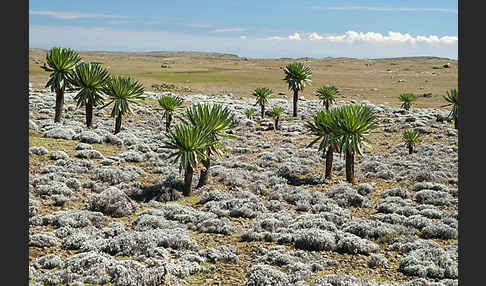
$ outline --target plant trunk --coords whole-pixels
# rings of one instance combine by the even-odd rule
[[[116,120],[115,126],[115,130],[114,134],[115,134],[119,133],[121,129],[122,117],[122,113],[120,112],[117,117]]]
[[[261,117],[264,118],[265,112],[265,106],[263,105],[261,105]]]
[[[354,184],[355,183],[354,172],[354,153],[352,153],[349,151],[347,151],[345,155],[346,165],[346,180],[350,183]]]
[[[57,89],[56,92],[56,100],[55,113],[55,117],[54,122],[61,122],[62,114],[63,110],[64,96],[64,91],[61,89]]]
[[[326,101],[325,106],[326,110],[329,110],[329,103],[327,102]]]
[[[458,122],[458,120],[456,117],[454,120],[454,128],[457,129],[458,129],[458,124],[457,126]]]
[[[200,170],[200,176],[199,181],[197,187],[198,188],[208,184],[209,180],[210,158],[206,159],[201,160],[203,164],[204,168]]]
[[[329,146],[327,151],[326,154],[326,163],[325,178],[329,180],[333,179],[332,178],[332,174],[333,158],[334,149],[332,145],[330,146]]]
[[[279,129],[278,125],[279,121],[279,119],[277,116],[275,119],[275,130],[278,130]]]
[[[296,90],[294,91],[293,102],[293,117],[297,117],[297,113],[298,101],[298,91]]]
[[[88,128],[92,128],[93,111],[93,107],[91,103],[86,102],[86,124]]]
[[[166,119],[166,132],[169,132],[172,119],[172,115],[170,114],[169,113]]]
[[[192,194],[192,186],[193,170],[192,166],[188,164],[185,171],[184,185],[183,194],[185,196],[191,196]]]
[[[414,149],[412,145],[410,145],[408,146],[409,152],[409,154],[413,154]]]

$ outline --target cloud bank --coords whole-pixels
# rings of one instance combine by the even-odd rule
[[[150,29],[118,29],[111,27],[48,26],[44,25],[29,25],[29,47],[49,49],[54,46],[61,46],[68,47],[78,50],[135,51],[202,51],[232,53],[244,57],[260,58],[301,57],[340,57],[373,58],[417,56],[433,56],[457,59],[458,47],[458,38],[454,36],[413,36],[407,33],[389,32],[385,35],[373,32],[362,32],[348,31],[339,35],[326,35],[315,32],[307,33],[295,33],[285,36],[261,37],[229,33],[186,34]]]

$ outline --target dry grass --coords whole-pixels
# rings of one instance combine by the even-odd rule
[[[168,52],[144,53],[98,52],[79,52],[84,61],[100,61],[108,66],[112,74],[121,75],[130,75],[143,83],[146,90],[153,90],[152,85],[164,82],[195,89],[205,94],[231,93],[235,96],[249,97],[253,89],[259,86],[267,86],[272,88],[276,97],[279,92],[285,93],[284,97],[292,96],[283,80],[283,66],[295,60],[289,59],[245,59],[232,55],[209,53]],[[302,95],[307,98],[316,98],[313,94],[316,88],[325,84],[336,85],[341,91],[342,98],[360,100],[368,100],[376,104],[399,106],[399,93],[410,92],[417,94],[432,93],[432,98],[420,98],[416,103],[416,107],[422,108],[431,107],[437,108],[444,104],[442,97],[449,89],[458,87],[458,60],[422,57],[414,58],[376,59],[373,65],[367,65],[367,60],[348,58],[298,59],[310,63],[313,73],[311,86],[306,88]],[[39,88],[44,86],[48,79],[48,73],[42,70],[39,63],[44,61],[46,50],[29,49],[29,80],[33,86]],[[441,68],[444,63],[451,63],[451,68]],[[170,68],[160,68],[166,63]]]

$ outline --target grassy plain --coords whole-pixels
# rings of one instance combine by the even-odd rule
[[[78,51],[83,60],[101,62],[109,67],[111,74],[118,75],[130,75],[143,83],[147,91],[155,91],[151,85],[165,83],[173,84],[179,87],[191,87],[196,93],[211,94],[232,94],[237,97],[250,97],[253,89],[259,86],[267,86],[273,88],[275,97],[291,98],[291,93],[282,79],[284,66],[293,61],[305,61],[312,67],[312,86],[307,86],[303,93],[304,98],[315,98],[315,90],[325,84],[332,84],[339,88],[343,100],[368,100],[373,103],[397,107],[400,103],[398,99],[399,93],[410,92],[420,95],[427,93],[433,93],[431,98],[419,98],[415,106],[419,108],[437,108],[444,104],[442,97],[449,89],[458,87],[458,60],[428,57],[377,59],[334,58],[268,59],[244,58],[229,54],[190,52],[124,52]],[[48,73],[39,68],[45,59],[47,50],[37,49],[29,49],[29,80],[34,88],[43,88],[48,79]],[[450,68],[442,67],[449,62]]]

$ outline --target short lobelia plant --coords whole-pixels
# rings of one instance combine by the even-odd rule
[[[278,106],[274,106],[270,111],[274,119],[275,125],[275,130],[279,130],[279,122],[280,118],[283,114],[284,113],[284,109],[283,108]]]
[[[416,99],[416,97],[414,94],[410,93],[402,93],[401,95],[400,93],[399,99],[402,103],[401,108],[404,108],[405,110],[409,110]]]
[[[179,170],[181,173],[184,169],[184,179],[183,196],[192,196],[192,182],[194,170],[197,170],[200,161],[207,158],[207,149],[215,144],[214,136],[212,134],[208,129],[186,124],[184,124],[175,126],[174,130],[170,130],[167,135],[167,140],[164,141],[163,147],[175,151],[169,155],[169,159],[172,158],[174,163],[179,163]]]
[[[183,98],[178,96],[161,96],[158,100],[159,105],[161,106],[164,111],[163,116],[165,118],[166,122],[166,132],[168,132],[170,128],[171,123],[174,116],[179,109],[181,109],[182,105],[184,102]]]
[[[256,104],[260,105],[261,109],[261,117],[264,118],[265,114],[265,105],[268,104],[269,100],[269,98],[271,95],[273,91],[268,87],[257,87],[253,92],[253,94],[252,95],[256,97]]]
[[[72,75],[69,80],[70,83],[73,87],[73,89],[79,91],[74,98],[77,103],[77,108],[85,106],[86,124],[88,128],[93,128],[93,109],[97,106],[103,104],[104,100],[102,95],[102,91],[105,84],[110,78],[108,70],[97,63],[90,62],[86,63],[82,63],[78,64],[72,72]]]
[[[452,108],[448,116],[450,118],[454,120],[454,128],[458,130],[458,106],[459,102],[458,100],[459,94],[457,89],[451,89],[449,93],[449,91],[447,91],[447,96],[443,96],[443,97],[449,104],[443,106],[441,107],[451,106],[452,104]]]
[[[363,105],[356,105],[346,105],[332,110],[326,118],[326,124],[330,132],[330,140],[337,142],[338,150],[344,153],[346,162],[346,178],[349,183],[355,183],[354,168],[354,162],[355,154],[362,154],[362,150],[363,146],[372,147],[368,145],[369,141],[366,136],[376,132],[372,131],[378,127],[377,115],[375,113],[370,107]]]
[[[285,76],[283,80],[288,84],[288,89],[293,91],[294,95],[293,96],[293,117],[297,117],[298,97],[298,93],[304,90],[305,87],[312,82],[311,78],[312,74],[311,68],[303,63],[299,62],[295,62],[287,65],[284,70]]]
[[[336,112],[334,108],[333,110],[321,110],[316,113],[313,117],[313,121],[306,121],[305,125],[317,138],[310,143],[307,147],[311,147],[321,139],[318,150],[324,152],[326,160],[325,178],[331,181],[332,177],[333,155],[335,151],[338,151],[338,138],[334,133],[333,135],[327,123],[330,119],[331,113]]]
[[[137,104],[139,100],[144,99],[143,95],[144,91],[143,85],[139,82],[135,80],[130,77],[114,76],[109,79],[102,91],[108,96],[109,101],[103,108],[113,103],[114,105],[111,113],[111,117],[116,117],[115,128],[114,134],[117,134],[121,129],[122,117],[126,114],[131,114],[132,112],[130,106],[132,104]]]
[[[45,87],[50,87],[52,91],[56,93],[55,117],[54,122],[61,122],[64,102],[64,93],[67,87],[69,89],[69,84],[68,80],[70,77],[72,71],[81,60],[81,59],[78,53],[68,48],[54,47],[46,53],[46,61],[41,68],[46,71],[51,73],[50,78]]]
[[[325,106],[326,110],[328,110],[330,105],[334,103],[335,103],[337,95],[339,95],[339,93],[338,89],[334,86],[328,85],[324,85],[316,90],[316,93],[319,98],[323,101],[323,105]]]
[[[244,113],[247,119],[251,119],[249,120],[253,119],[254,113],[255,113],[254,109],[250,108],[246,108],[248,109],[245,109]]]
[[[402,139],[403,139],[405,143],[408,148],[409,152],[409,154],[412,154],[417,143],[419,143],[419,142],[421,138],[421,134],[414,129],[408,129],[410,130],[405,130],[402,135]]]
[[[230,109],[219,104],[215,104],[211,105],[207,104],[196,104],[186,109],[183,120],[187,124],[207,130],[214,144],[207,146],[204,151],[207,157],[200,159],[204,167],[201,171],[197,188],[208,184],[209,180],[209,171],[210,169],[212,156],[216,155],[218,159],[222,157],[223,152],[227,150],[221,139],[224,138],[235,138],[235,136],[226,133],[238,125]]]

